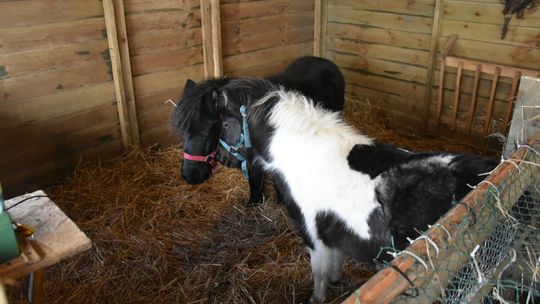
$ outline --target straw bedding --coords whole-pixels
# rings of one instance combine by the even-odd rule
[[[283,208],[271,197],[262,205],[254,208],[245,206],[248,196],[247,183],[238,171],[222,167],[209,181],[197,186],[189,186],[178,176],[181,150],[177,148],[160,149],[154,148],[136,149],[112,162],[81,165],[60,185],[45,190],[93,241],[93,249],[63,262],[46,270],[44,303],[306,303],[312,288],[308,255],[300,239],[294,231]],[[346,105],[346,118],[365,133],[383,142],[392,143],[411,150],[440,150],[480,154],[482,150],[447,138],[426,139],[389,128],[380,116]],[[338,304],[374,273],[370,266],[348,262],[345,268],[346,280],[332,288],[328,298]],[[21,286],[7,289],[12,303],[24,303]],[[273,193],[269,185],[267,193]]]

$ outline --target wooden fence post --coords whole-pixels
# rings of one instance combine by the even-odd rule
[[[129,56],[129,52],[125,22],[124,9],[123,0],[116,0],[116,4],[111,0],[103,0],[103,4],[111,64],[116,98],[118,109],[122,138],[124,147],[128,148],[134,145],[139,145],[140,141],[136,109]]]
[[[326,16],[327,10],[327,0],[315,0],[314,15],[314,45],[313,56],[324,57],[326,56],[326,47],[327,25],[327,20]]]
[[[219,0],[201,0],[201,15],[203,46],[204,70],[204,74],[205,78],[212,77],[219,77],[223,76],[222,55],[221,30],[220,5]]]

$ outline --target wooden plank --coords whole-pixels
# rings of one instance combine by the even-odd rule
[[[327,0],[315,0],[314,15],[314,23],[313,36],[314,44],[313,55],[319,57],[326,57],[326,49],[323,44],[325,43],[327,34],[327,25],[328,23],[326,18]]]
[[[422,67],[389,61],[370,58],[352,54],[339,53],[331,51],[329,51],[327,57],[339,66],[354,70],[375,74],[380,76],[424,84],[426,83],[426,79],[427,69]]]
[[[357,25],[329,22],[327,26],[328,30],[328,36],[332,37],[386,45],[423,50],[429,51],[431,38],[429,34],[420,33],[404,32],[396,30],[370,27],[362,27]]]
[[[221,25],[220,6],[220,0],[210,0],[211,6],[211,25],[212,45],[213,67],[213,77],[219,77],[223,76],[222,51]]]
[[[440,60],[440,64],[439,81],[437,102],[436,119],[436,123],[437,125],[440,121],[441,114],[442,110],[444,89],[445,65],[446,67],[446,65],[444,60]]]
[[[134,87],[136,97],[147,95],[173,88],[182,87],[187,79],[192,79],[197,82],[203,79],[203,65],[196,65],[194,66],[186,67],[178,70],[152,73],[142,75],[133,77]]]
[[[277,29],[273,31],[267,31],[257,34],[242,37],[235,39],[228,39],[223,41],[223,52],[224,56],[230,56],[262,49],[306,42],[311,42],[313,38],[313,27],[310,26],[291,29]]]
[[[189,66],[201,64],[203,63],[203,57],[200,48],[184,48],[186,49],[174,50],[168,50],[161,52],[148,53],[132,57],[131,59],[133,70],[133,75],[138,76],[144,74],[162,71],[178,70]]]
[[[118,32],[117,27],[113,0],[104,0],[103,5],[105,16],[110,55],[114,85],[121,131],[124,147],[127,149],[133,145],[137,145],[138,141],[138,131],[136,122],[137,117],[130,117],[130,113],[129,106],[127,102],[126,94],[120,50],[117,33]],[[130,106],[134,106],[133,102]]]
[[[99,62],[91,62],[59,69],[49,71],[37,74],[19,77],[2,79],[1,82],[2,87],[0,97],[0,103],[12,102],[55,93],[60,91],[83,87],[112,80],[108,63],[108,55],[106,60]]]
[[[62,46],[54,48],[33,50],[26,52],[0,54],[0,66],[3,66],[3,72],[0,78],[17,77],[45,72],[50,70],[61,69],[66,67],[99,61],[103,58],[104,54],[108,54],[108,44],[104,38],[99,40],[92,40],[73,45]]]
[[[252,52],[225,57],[223,60],[223,65],[225,73],[227,74],[237,70],[243,70],[260,65],[281,60],[288,60],[312,53],[312,42],[304,43],[282,46],[254,51]]]
[[[115,103],[114,87],[113,82],[110,81],[97,84],[85,86],[70,90],[62,90],[56,93],[12,103],[0,103],[0,131],[18,126],[26,126],[40,123],[49,119],[93,108],[97,106],[106,104],[109,105]]]
[[[195,47],[201,50],[202,55],[202,33],[200,28],[194,28],[192,29],[187,29],[180,31],[158,31],[139,33],[131,33],[128,37],[131,55],[133,56],[156,52],[162,52],[170,50],[175,50]]]
[[[423,99],[424,84],[408,82],[390,78],[369,74],[362,73],[344,68],[341,68],[342,72],[343,73],[347,84],[352,84],[395,95],[400,96],[412,104],[414,104],[420,107],[418,101]]]
[[[175,88],[167,89],[159,92],[155,92],[149,95],[139,96],[137,100],[138,112],[139,116],[144,115],[145,113],[157,110],[163,108],[163,107],[174,108],[174,106],[166,101],[170,99],[176,103],[180,99],[183,89],[183,85],[179,85]],[[143,129],[141,126],[141,130]]]
[[[129,124],[130,145],[140,146],[138,119],[137,121],[136,100],[134,95],[133,82],[133,78],[131,68],[130,55],[126,25],[125,15],[124,0],[115,0],[113,3],[114,14],[115,18],[117,35],[117,40],[120,58],[120,66],[122,70],[122,81],[125,97],[125,103],[127,111],[127,117]]]
[[[512,82],[512,86],[509,97],[508,101],[508,105],[505,114],[503,125],[504,128],[502,132],[504,136],[508,131],[511,117],[512,117],[512,111],[514,107],[515,101],[517,97],[517,93],[519,86],[520,79],[522,75],[521,71],[516,71]]]
[[[486,112],[486,115],[484,127],[484,131],[487,135],[488,130],[489,131],[492,115],[494,103],[496,89],[498,84],[498,80],[500,75],[500,71],[501,71],[500,67],[495,67],[494,77],[492,83],[491,92],[488,105],[488,108]]]
[[[313,28],[313,15],[309,12],[303,12],[305,13],[287,14],[275,16],[263,17],[256,19],[244,19],[237,21],[227,21],[223,20],[222,25],[222,35],[223,41],[233,40],[252,35],[259,35],[265,33],[271,33],[278,30],[282,31],[286,31],[308,26]]]
[[[328,50],[355,54],[371,58],[411,64],[426,67],[428,62],[429,52],[384,45],[359,43],[354,41],[335,38],[328,38]]]
[[[101,16],[97,18],[93,18],[40,25],[22,27],[18,28],[0,28],[0,51],[2,54],[15,53],[19,53],[24,51],[53,48],[69,45],[82,43],[86,41],[106,39],[105,26],[104,20]]]
[[[175,108],[166,104],[162,104],[162,106],[155,109],[151,111],[148,111],[142,114],[140,118],[141,126],[141,130],[147,131],[157,127],[164,126],[169,127],[169,123],[172,112]]]
[[[263,17],[305,12],[310,12],[313,16],[314,6],[314,2],[305,0],[298,1],[278,0],[263,0],[259,1],[253,1],[237,3],[223,4],[221,6],[221,10],[222,20],[227,21],[235,19],[239,19],[258,18]]]
[[[24,1],[18,1],[0,2],[0,28],[6,29],[7,28],[20,27],[32,25],[59,22],[89,18],[99,16],[103,16],[103,12],[100,1],[96,0],[29,0]]]
[[[473,82],[473,86],[472,97],[469,109],[468,122],[468,126],[469,136],[472,132],[472,126],[477,103],[478,88],[480,79],[480,74],[482,70],[482,66],[481,64],[477,64],[475,68],[475,74]]]
[[[189,11],[181,10],[176,10],[172,11],[162,11],[147,13],[130,14],[126,15],[126,21],[128,32],[140,34],[140,33],[164,30],[172,30],[181,31],[186,29],[197,28],[201,26],[201,18],[199,10],[193,10]]]
[[[413,16],[412,15],[404,16],[400,14],[376,12],[372,11],[358,10],[347,8],[328,6],[328,22],[336,22],[362,25],[407,32],[411,32],[431,34],[433,20],[431,17]]]
[[[329,5],[334,6],[345,7],[365,10],[387,12],[410,15],[414,15],[430,17],[434,15],[435,0],[425,0],[405,1],[383,0],[376,1],[364,0],[329,0]]]
[[[17,149],[18,153],[9,153],[4,157],[2,167],[5,173],[10,173],[15,172],[21,169],[21,167],[27,167],[38,164],[46,160],[60,157],[67,154],[76,153],[104,143],[121,139],[121,137],[118,133],[118,127],[116,122],[106,124],[102,124],[81,130],[72,130],[67,133],[57,135],[43,138],[35,143],[26,142],[23,148],[20,144],[12,147]]]
[[[452,126],[452,130],[455,131],[456,125],[457,115],[459,107],[460,102],[461,82],[463,67],[463,63],[461,60],[458,64],[458,68],[457,73],[455,87],[454,101],[453,108],[453,110],[454,108],[452,122],[453,120]],[[494,93],[493,96],[494,98]]]
[[[502,25],[498,24],[487,24],[472,22],[452,20],[444,20],[442,25],[441,34],[443,36],[448,36],[459,32],[460,38],[465,39],[503,44],[518,45],[532,47],[537,47],[540,43],[540,37],[538,34],[538,28],[509,26],[507,34],[504,40],[500,39]]]
[[[380,91],[349,83],[347,83],[346,92],[346,96],[369,104],[383,110],[385,112],[390,109],[393,111],[387,111],[394,114],[399,113],[402,115],[407,115],[416,122],[420,122],[420,117],[414,115],[418,109],[418,105],[410,102],[398,95],[387,93]],[[358,122],[353,122],[353,124],[360,123]]]
[[[125,13],[132,13],[149,11],[172,10],[190,10],[194,9],[199,6],[200,2],[199,0],[184,0],[180,1],[176,0],[162,0],[158,1],[150,0],[130,0],[125,3]]]
[[[147,130],[141,134],[141,140],[144,145],[149,145],[158,144],[163,147],[171,145],[174,143],[178,143],[179,139],[172,135],[169,126],[160,126],[149,130]]]
[[[442,20],[442,12],[444,8],[444,2],[441,0],[436,0],[435,4],[434,13],[433,25],[431,33],[431,41],[429,55],[427,62],[427,70],[426,83],[431,84],[433,80],[433,77],[437,59],[436,53],[438,48],[438,37],[440,33],[441,24]],[[430,85],[426,85],[424,95],[423,110],[422,119],[424,123],[424,129],[426,129],[428,123],[429,117],[429,109],[432,96],[432,88]]]
[[[500,3],[482,3],[470,1],[449,1],[445,6],[444,15],[444,19],[452,20],[465,21],[469,22],[494,24],[502,26],[504,19],[501,12],[503,8]],[[540,26],[540,15],[529,10],[525,10],[523,19],[513,18],[510,23],[512,26],[539,28]]]
[[[251,66],[245,69],[240,68],[240,69],[229,72],[227,75],[231,77],[257,77],[261,78],[277,74],[283,71],[286,67],[296,57],[292,57],[286,59],[270,62],[265,61],[258,65]],[[310,55],[306,49],[305,53],[299,53],[298,56]]]

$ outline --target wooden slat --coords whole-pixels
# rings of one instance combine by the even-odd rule
[[[202,55],[202,34],[200,28],[194,28],[192,29],[187,29],[179,31],[174,30],[172,31],[159,31],[139,33],[130,33],[129,37],[128,37],[131,55],[133,56],[151,53],[160,53],[165,51],[192,48],[199,49]]]
[[[435,0],[424,0],[406,1],[384,0],[373,1],[371,0],[330,0],[328,5],[374,11],[397,13],[408,15],[414,15],[430,17],[434,15]]]
[[[423,99],[424,85],[399,80],[375,75],[367,73],[362,73],[344,68],[340,68],[343,74],[347,83],[355,84],[383,92],[389,94],[400,96],[408,103],[418,107],[418,112],[421,108],[421,103],[418,102]]]
[[[486,113],[484,125],[484,133],[488,134],[487,133],[489,130],[490,125],[493,111],[495,95],[496,89],[498,84],[498,80],[500,75],[501,69],[500,67],[496,66],[495,68],[494,75],[491,88],[491,92]]]
[[[214,77],[219,77],[223,76],[222,50],[221,26],[220,5],[219,0],[210,0],[211,6],[211,26],[212,44],[213,66],[213,73]]]
[[[468,129],[469,135],[472,134],[472,126],[474,118],[477,103],[478,89],[479,84],[480,80],[480,74],[482,71],[482,66],[481,64],[477,64],[475,70],[475,74],[473,84],[473,88],[470,107],[468,117]]]
[[[374,74],[385,77],[393,78],[410,82],[414,82],[425,85],[427,72],[426,68],[407,64],[390,61],[371,58],[353,54],[348,54],[329,51],[326,57],[331,60],[339,66],[350,69]]]
[[[400,47],[411,49],[418,49],[428,51],[430,47],[431,35],[423,33],[413,33],[381,28],[367,27],[363,27],[351,24],[345,24],[333,22],[329,22],[327,26],[328,36],[332,37],[359,41]]]
[[[129,33],[139,33],[167,30],[171,30],[182,31],[186,29],[197,28],[201,26],[201,18],[199,10],[177,10],[173,11],[161,11],[136,14],[130,14],[126,15],[126,22]]]
[[[149,95],[169,89],[177,88],[183,85],[188,78],[199,82],[203,77],[203,66],[201,64],[182,68],[178,70],[159,72],[146,74],[134,77],[134,88],[136,97],[141,96]]]
[[[43,122],[53,118],[71,114],[72,113],[89,109],[97,106],[106,104],[110,105],[115,102],[114,87],[112,81],[97,84],[69,90],[62,90],[56,93],[30,99],[19,101],[15,103],[0,103],[0,130],[11,128],[24,125],[26,126]]]
[[[427,71],[426,84],[432,84],[434,72],[436,65],[437,58],[436,54],[438,47],[437,48],[438,41],[437,37],[439,36],[442,19],[442,12],[444,8],[444,2],[441,0],[436,0],[435,4],[433,24],[431,35],[431,42],[430,47],[429,56],[427,60]],[[424,130],[427,127],[429,119],[429,114],[430,104],[432,96],[432,89],[431,85],[426,85],[424,94],[423,111],[422,118],[424,126]]]
[[[422,66],[427,66],[429,52],[384,45],[358,43],[353,41],[334,38],[328,38],[328,50],[356,54],[371,58],[394,61],[404,63]]]
[[[56,48],[68,45],[75,45],[89,41],[106,39],[104,18],[100,17],[98,18],[93,18],[54,23],[43,25],[39,25],[16,28],[0,28],[0,53],[5,54],[39,50],[42,49]]]
[[[327,32],[326,29],[327,25],[326,14],[327,0],[315,0],[314,15],[314,22],[313,39],[314,43],[313,54],[314,56],[321,57],[324,53],[324,57],[326,54],[325,48],[323,45],[326,39]]]
[[[176,50],[166,50],[163,52],[148,53],[131,57],[133,72],[134,76],[163,71],[178,70],[189,66],[203,63],[203,57],[200,48],[187,48]]]
[[[20,27],[32,25],[75,20],[99,16],[103,16],[103,10],[100,2],[95,0],[90,1],[86,0],[71,0],[67,1],[49,0],[27,0],[25,1],[18,1],[0,2],[0,28],[6,29],[7,28]]]
[[[482,23],[502,25],[503,21],[501,10],[503,8],[500,3],[484,3],[469,1],[447,1],[446,7],[444,13],[445,19],[452,20],[465,21],[477,23]],[[514,17],[511,21],[512,25],[517,26],[533,27],[536,28],[540,27],[540,15],[530,10],[525,10],[524,18],[520,19]]]
[[[314,1],[299,0],[295,1],[283,0],[262,0],[260,1],[251,1],[226,4],[222,4],[221,7],[222,20],[244,19],[248,19],[252,18],[255,19],[263,17],[280,15],[310,11],[313,16],[314,5]]]
[[[440,121],[442,110],[443,101],[444,87],[445,67],[446,67],[445,60],[441,60],[440,63],[439,81],[437,102],[436,119],[436,123],[437,125]]]
[[[431,34],[433,18],[429,17],[414,16],[410,15],[405,18],[400,14],[376,12],[372,11],[356,10],[344,7],[340,7],[328,6],[328,18],[329,22],[337,22],[364,25],[407,32]]]
[[[311,26],[300,27],[292,29],[280,29],[278,28],[272,31],[266,31],[256,34],[245,36],[235,39],[228,39],[223,41],[223,55],[226,56],[236,55],[253,51],[280,46],[283,46],[291,44],[296,44],[306,42],[311,42],[313,38],[313,27]]]
[[[162,0],[158,1],[152,0],[130,0],[125,3],[125,13],[132,13],[149,11],[172,10],[190,10],[195,8],[200,5],[200,0],[184,0],[180,1],[176,0]]]
[[[457,76],[456,77],[455,91],[453,109],[452,130],[455,131],[456,127],[457,116],[460,102],[460,97],[461,79],[463,68],[463,63],[461,60],[458,64]]]
[[[122,72],[122,80],[125,97],[125,101],[127,112],[127,118],[129,122],[129,126],[130,144],[136,146],[140,145],[138,120],[137,119],[136,102],[134,94],[130,57],[130,55],[124,10],[124,0],[114,0],[113,3],[117,34],[117,41],[119,49],[120,61]]]
[[[201,15],[202,37],[203,46],[204,72],[205,78],[212,77],[220,77],[223,73],[222,61],[221,30],[221,25],[219,1],[215,0],[201,0]]]
[[[506,109],[503,125],[503,130],[502,134],[504,135],[508,132],[511,116],[512,118],[512,113],[517,95],[520,79],[522,75],[522,71],[516,71],[514,77],[513,76],[512,86],[508,100],[508,105]]]
[[[125,148],[128,149],[131,145],[135,143],[133,133],[138,132],[138,130],[133,130],[130,122],[128,106],[126,102],[126,97],[122,64],[117,35],[117,29],[113,0],[103,0],[103,5],[105,16],[111,63],[117,104],[123,143]]]

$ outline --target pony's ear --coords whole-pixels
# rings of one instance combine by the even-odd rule
[[[196,86],[196,84],[193,80],[189,79],[187,79],[185,85],[184,84],[183,96],[185,96],[194,90]]]

